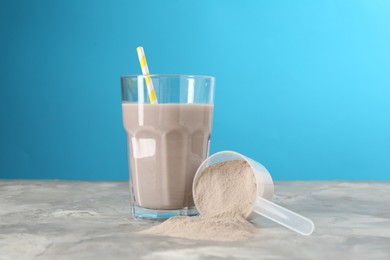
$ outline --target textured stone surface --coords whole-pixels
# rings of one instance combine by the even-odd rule
[[[127,182],[35,181],[5,181],[0,181],[0,259],[29,259],[33,258],[46,259],[220,259],[227,258],[252,259],[256,258],[271,259],[390,259],[390,182],[326,182],[310,181],[276,182],[276,195],[274,201],[312,219],[317,227],[312,236],[304,237],[263,218],[259,218],[253,221],[260,230],[259,234],[255,239],[241,242],[220,242],[200,241],[142,235],[135,233],[155,224],[131,220]]]

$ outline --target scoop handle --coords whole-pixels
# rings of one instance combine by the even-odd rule
[[[300,234],[307,236],[311,234],[314,230],[314,224],[311,220],[296,213],[278,205],[272,202],[261,197],[257,197],[255,205],[253,211],[267,218],[288,228]]]

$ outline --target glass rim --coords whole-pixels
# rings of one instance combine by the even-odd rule
[[[143,77],[141,78],[150,77],[154,78],[163,77],[168,77],[166,78],[174,77],[178,77],[197,78],[207,78],[215,80],[215,76],[200,75],[192,74],[152,74],[148,75],[138,74],[130,74],[126,75],[122,75],[121,77],[122,79],[129,78],[134,78]]]

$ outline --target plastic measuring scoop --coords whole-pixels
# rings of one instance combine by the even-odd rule
[[[234,160],[242,160],[247,162],[250,166],[255,176],[257,185],[257,197],[251,212],[246,216],[249,220],[254,218],[258,214],[263,216],[300,234],[307,236],[311,234],[314,230],[314,225],[311,220],[292,211],[272,202],[272,198],[274,193],[274,185],[271,176],[265,167],[259,163],[245,156],[233,151],[223,151],[212,155],[205,160],[200,166],[195,174],[194,183],[196,179],[205,168],[216,163]],[[195,207],[197,202],[195,200]]]

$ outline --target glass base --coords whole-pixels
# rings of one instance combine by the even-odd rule
[[[198,215],[198,212],[195,207],[186,207],[181,209],[167,210],[160,210],[144,208],[137,206],[133,206],[132,209],[132,214],[134,219],[139,220],[160,221],[162,221],[171,217],[178,216],[194,216]]]

